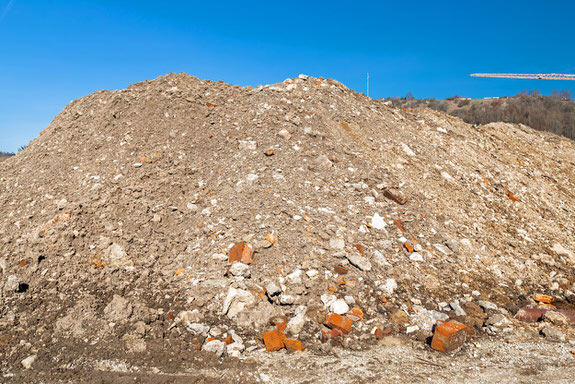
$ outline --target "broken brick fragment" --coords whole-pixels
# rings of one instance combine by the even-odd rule
[[[398,189],[394,188],[389,188],[383,191],[383,195],[387,198],[392,200],[401,205],[404,205],[408,200]]]
[[[274,155],[274,151],[271,149],[268,150],[264,152],[265,156],[268,156],[269,157]]]
[[[355,244],[354,246],[358,251],[361,255],[362,256],[364,256],[364,250],[363,246],[359,244]]]
[[[344,275],[348,273],[349,271],[349,269],[343,266],[337,265],[334,268],[334,272],[338,274],[339,275]]]
[[[352,307],[350,314],[358,318],[359,318],[359,320],[363,319],[364,314],[362,310],[360,308],[356,307],[354,307],[353,309]]]
[[[391,334],[391,329],[384,330],[378,327],[375,330],[373,333],[375,337],[377,340],[381,340],[384,336]]]
[[[280,331],[285,331],[287,324],[287,316],[279,315],[281,316],[275,316],[271,318],[270,317],[269,323],[274,326]]]
[[[541,303],[549,304],[553,302],[554,300],[555,299],[551,296],[546,295],[536,293],[538,294],[534,294],[534,300]]]
[[[233,339],[231,335],[228,335],[224,341],[226,345],[229,345],[233,343]]]
[[[211,108],[215,107],[215,104],[209,103],[211,102],[206,102],[206,107]]]
[[[406,242],[403,244],[405,248],[406,248],[409,253],[413,253],[414,252],[414,248],[410,243]]]
[[[435,329],[431,344],[431,348],[441,352],[447,353],[455,350],[461,347],[470,337],[471,333],[471,329],[466,325],[453,320],[452,320],[438,324]]]
[[[281,349],[285,346],[284,343],[286,337],[284,333],[276,329],[274,330],[263,333],[263,339],[267,352],[277,351]]]
[[[575,322],[575,310],[571,309],[567,310],[565,309],[545,308],[522,308],[516,313],[515,318],[521,321],[530,323],[540,321],[544,313],[548,311],[552,311],[559,312],[563,314],[569,318],[571,322]]]
[[[284,342],[284,344],[287,350],[296,351],[303,351],[304,349],[303,343],[301,341],[293,339],[286,339]]]
[[[394,222],[398,229],[403,233],[405,233],[406,232],[404,228],[403,229],[403,224],[401,220],[395,219]]]
[[[508,190],[507,195],[512,201],[516,202],[520,202],[521,200],[521,199],[515,196],[509,191]]]
[[[351,329],[353,322],[352,320],[344,316],[334,313],[331,314],[327,315],[326,319],[324,323],[326,326],[332,329],[336,328],[340,330],[346,335]]]
[[[231,249],[229,255],[228,262],[232,263],[235,262],[242,262],[245,264],[250,264],[253,260],[252,256],[253,252],[249,245],[246,245],[243,241],[234,245]]]

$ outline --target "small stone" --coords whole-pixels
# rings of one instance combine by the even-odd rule
[[[270,282],[265,286],[266,292],[269,298],[270,297],[274,296],[280,293],[281,293],[281,289],[276,283],[272,282]]]
[[[418,330],[419,330],[419,326],[415,325],[411,326],[408,326],[406,329],[406,333],[409,334],[414,332]]]
[[[363,271],[369,271],[373,268],[371,264],[367,258],[354,253],[355,254],[347,254],[346,257],[351,264]]]
[[[554,325],[559,326],[567,327],[571,325],[571,322],[569,318],[564,314],[560,312],[552,311],[546,311],[542,316],[542,321],[545,321]]]
[[[302,282],[302,278],[303,272],[301,269],[297,269],[299,270],[296,270],[290,274],[286,276],[286,280],[287,279],[289,283],[294,284],[301,284]]]
[[[318,271],[314,269],[309,269],[311,270],[306,271],[306,276],[307,274],[308,278],[313,279],[317,278],[319,275],[319,271]]]
[[[342,315],[348,312],[349,311],[349,307],[347,303],[343,300],[339,299],[334,301],[330,304],[330,311],[334,313],[336,313]]]
[[[191,203],[187,203],[186,208],[187,206],[187,209],[191,212],[197,212],[199,208],[198,207],[196,204]]]
[[[295,298],[291,295],[281,294],[280,297],[280,303],[283,305],[290,305],[294,304],[295,300]]]
[[[279,131],[278,134],[280,136],[287,140],[288,140],[292,137],[291,136],[290,132],[285,129],[283,129]]]
[[[566,337],[565,334],[556,328],[551,326],[546,326],[541,329],[541,334],[545,336],[547,338],[551,340],[560,341],[566,341]]]
[[[35,361],[37,356],[35,355],[31,355],[21,361],[21,363],[25,370],[26,369],[31,369],[32,365]]]
[[[457,253],[458,253],[459,249],[459,244],[457,240],[451,239],[449,240],[447,240],[445,244],[452,252]]]
[[[414,252],[410,255],[409,259],[412,261],[414,261],[419,262],[424,261],[423,257],[420,253],[416,252]]]
[[[331,238],[329,244],[330,248],[336,250],[343,250],[345,246],[345,241],[341,238]]]
[[[497,310],[498,308],[499,307],[495,304],[487,301],[481,300],[476,303],[484,310]]]
[[[499,328],[507,325],[511,323],[510,322],[503,314],[498,313],[491,316],[487,319],[486,324],[487,325],[497,328]]]
[[[336,300],[337,300],[337,297],[334,295],[327,294],[323,294],[322,296],[321,294],[321,300],[325,307],[330,307],[332,303]]]
[[[306,318],[305,316],[307,308],[303,305],[298,311],[300,312],[295,316],[290,319],[287,324],[286,330],[292,334],[296,334],[295,335],[299,334],[302,330],[305,324]]]
[[[371,223],[371,227],[378,230],[383,230],[386,226],[386,224],[383,218],[377,213],[376,213],[372,216]]]
[[[217,357],[221,357],[226,349],[226,345],[223,341],[217,340],[212,340],[207,342],[203,345],[202,350],[214,353]]]
[[[239,262],[234,262],[231,266],[229,271],[231,275],[239,277],[240,276],[244,277],[249,278],[251,274],[249,265]]]
[[[384,282],[384,284],[379,287],[383,292],[386,296],[391,296],[396,288],[398,287],[397,283],[394,279],[390,278]]]
[[[353,296],[348,295],[344,297],[345,302],[349,305],[351,305],[355,304],[356,301],[355,300]]]
[[[456,315],[459,316],[466,316],[466,312],[464,311],[460,305],[459,300],[455,300],[450,303],[450,307],[454,310]]]

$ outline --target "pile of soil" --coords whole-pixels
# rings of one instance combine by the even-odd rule
[[[535,304],[533,293],[552,295],[556,308],[573,309],[575,286],[575,142],[521,125],[497,123],[475,127],[433,110],[402,110],[350,90],[335,80],[301,76],[276,84],[251,88],[201,80],[185,74],[172,74],[116,91],[101,91],[72,102],[26,149],[0,164],[0,369],[6,379],[25,369],[68,371],[90,364],[95,369],[128,371],[125,361],[177,371],[187,364],[230,365],[263,354],[262,333],[274,328],[269,322],[286,315],[288,337],[301,341],[309,354],[326,355],[335,349],[370,350],[381,344],[381,334],[405,337],[425,345],[437,320],[454,319],[473,327],[477,338],[499,332],[493,316],[503,316],[510,325],[521,326],[512,316],[523,306]],[[333,311],[354,321],[349,334],[333,334],[323,323]],[[242,242],[248,257],[232,264],[228,257],[233,246]],[[214,353],[226,363],[214,361]]]

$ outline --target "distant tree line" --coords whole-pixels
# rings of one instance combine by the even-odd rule
[[[391,99],[394,105],[411,108],[426,107],[445,112],[461,118],[466,122],[472,124],[486,124],[492,122],[522,123],[535,129],[552,132],[575,140],[575,103],[571,91],[554,91],[548,96],[544,96],[537,90],[524,90],[515,96],[489,99],[462,100],[456,96],[446,100],[426,99],[415,100],[411,94],[404,98],[395,98]]]
[[[5,152],[1,152],[0,150],[0,157],[9,157],[14,155],[13,153]]]

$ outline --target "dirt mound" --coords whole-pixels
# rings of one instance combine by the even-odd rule
[[[473,327],[480,333],[494,329],[486,320],[495,314],[509,318],[536,293],[553,294],[557,308],[572,308],[575,258],[575,142],[523,126],[498,123],[475,127],[437,111],[404,111],[351,91],[337,81],[303,76],[274,85],[246,88],[205,81],[183,74],[171,74],[118,91],[100,91],[71,103],[28,148],[0,165],[0,327],[2,335],[3,372],[9,372],[29,355],[36,367],[75,365],[80,355],[84,361],[120,358],[127,352],[140,362],[165,360],[165,367],[177,367],[181,358],[210,364],[211,355],[195,349],[244,358],[264,347],[261,333],[271,330],[270,317],[287,323],[286,336],[303,342],[306,349],[320,353],[335,346],[359,350],[377,344],[380,334],[410,334],[424,341],[437,320],[456,319]],[[352,324],[347,335],[345,325],[326,322],[326,315],[334,313]],[[230,249],[243,241],[235,250],[239,263],[229,263]]]

